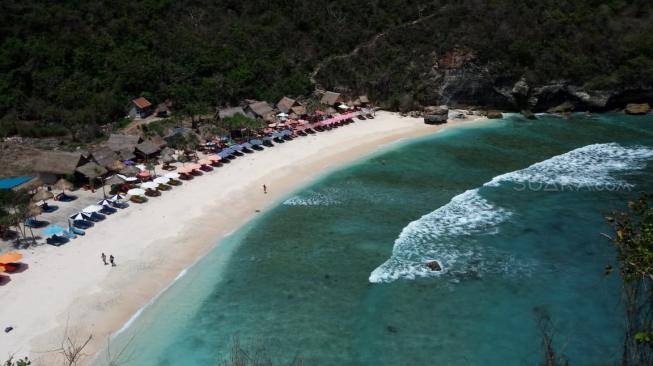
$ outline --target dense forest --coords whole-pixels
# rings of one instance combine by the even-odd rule
[[[0,5],[0,135],[48,136],[76,131],[79,138],[90,139],[100,134],[99,126],[114,122],[124,115],[128,100],[143,95],[155,103],[171,99],[180,113],[202,113],[249,98],[275,101],[283,95],[306,95],[314,89],[309,77],[317,64],[333,55],[346,54],[383,31],[389,34],[364,54],[365,60],[345,59],[328,64],[317,76],[317,82],[326,87],[346,86],[377,97],[381,102],[395,99],[409,87],[415,88],[416,98],[428,84],[418,86],[414,81],[424,74],[429,54],[461,47],[470,48],[497,79],[524,76],[536,81],[564,78],[605,89],[631,84],[647,88],[653,86],[653,21],[650,0],[584,0],[566,1],[544,0],[340,0],[318,1],[290,0],[229,0],[61,1],[3,0]],[[410,28],[400,26],[423,17],[429,20]]]

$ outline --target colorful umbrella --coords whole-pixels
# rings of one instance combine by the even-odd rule
[[[7,252],[7,253],[0,255],[0,263],[4,264],[17,262],[22,259],[23,255],[21,253],[17,252]]]

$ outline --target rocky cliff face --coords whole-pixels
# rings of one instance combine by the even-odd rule
[[[368,79],[365,75],[373,75],[382,71],[376,70],[370,74],[357,68],[365,63],[352,60],[344,63],[350,68],[351,84],[342,79],[335,88],[344,92],[351,91],[353,95],[360,93],[368,93],[376,96],[386,107],[402,109],[414,109],[423,106],[445,104],[454,107],[474,106],[519,111],[545,112],[560,106],[565,111],[603,111],[625,107],[629,103],[653,103],[653,89],[643,88],[620,88],[608,90],[595,90],[586,88],[565,80],[555,80],[545,83],[530,82],[524,77],[515,76],[506,78],[491,71],[491,67],[478,59],[472,50],[455,49],[438,56],[434,51],[429,58],[431,63],[423,63],[419,67],[417,62],[412,63],[412,75],[404,75],[405,70],[393,74],[388,72],[385,77],[377,79]],[[391,80],[396,77],[402,78],[404,83],[400,90],[400,98],[396,101],[387,98],[391,93],[384,91],[382,87],[394,84]],[[318,82],[321,75],[317,74]]]
[[[629,103],[653,103],[653,56],[648,45],[653,43],[653,21],[653,5],[641,2],[597,9],[586,4],[587,8],[563,7],[558,2],[539,2],[528,6],[515,2],[501,6],[461,0],[438,10],[432,15],[382,33],[357,47],[354,52],[344,53],[322,64],[313,76],[316,84],[323,88],[358,94],[368,94],[385,107],[402,110],[416,110],[424,106],[445,104],[454,107],[475,106],[508,110],[541,112],[561,106],[565,110],[601,111],[624,107]],[[568,22],[575,17],[583,22]]]

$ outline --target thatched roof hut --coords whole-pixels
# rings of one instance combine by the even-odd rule
[[[74,174],[76,168],[85,162],[81,153],[76,152],[48,151],[44,151],[36,157],[33,167],[34,172],[56,175],[70,175]]]
[[[334,106],[343,102],[343,99],[340,93],[333,92],[329,91],[326,91],[321,99],[321,103],[324,104],[331,106]]]
[[[301,105],[297,105],[291,108],[291,112],[299,116],[301,116],[307,114],[307,112],[305,106]]]
[[[297,101],[288,97],[284,96],[277,104],[276,106],[281,112],[285,113],[289,113],[293,107],[301,105],[297,102]]]
[[[155,154],[160,151],[160,145],[155,143],[151,141],[145,141],[135,146],[136,152],[143,154],[141,155],[149,156]]]
[[[366,105],[364,104],[369,104],[369,97],[368,99],[367,95],[360,95],[358,99],[361,103],[361,104]]]
[[[263,119],[267,118],[269,114],[270,114],[275,110],[266,102],[257,102],[250,104],[245,108],[246,112],[248,112],[252,113],[254,117],[263,118]]]
[[[108,148],[115,152],[119,155],[118,158],[122,160],[128,160],[134,158],[134,150],[137,144],[139,144],[142,140],[138,135],[111,134],[108,141],[105,144]]]
[[[89,179],[94,179],[103,175],[107,173],[107,169],[92,161],[91,161],[81,166],[76,168],[75,171],[81,174]]]
[[[107,167],[111,166],[116,161],[120,160],[118,154],[108,147],[108,146],[104,145],[94,150],[90,154],[90,158],[99,164],[100,166]]]

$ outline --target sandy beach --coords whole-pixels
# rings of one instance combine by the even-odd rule
[[[422,119],[404,117],[388,112],[379,112],[374,120],[357,121],[351,125],[305,137],[238,158],[232,162],[183,184],[142,205],[134,204],[88,230],[87,235],[76,239],[61,247],[41,246],[23,251],[23,262],[30,266],[26,271],[11,276],[11,282],[1,287],[0,292],[5,300],[0,308],[0,327],[14,327],[11,332],[0,334],[0,361],[11,355],[28,356],[38,365],[58,364],[59,355],[52,351],[60,346],[65,331],[79,339],[94,335],[82,364],[90,363],[95,353],[107,344],[108,337],[119,329],[145,304],[164,289],[186,268],[200,258],[225,236],[293,191],[323,174],[399,140],[431,134],[469,121],[459,120],[436,126],[424,124]],[[100,256],[102,252],[116,256],[116,267],[102,265]],[[267,184],[268,194],[262,192],[262,184]]]

